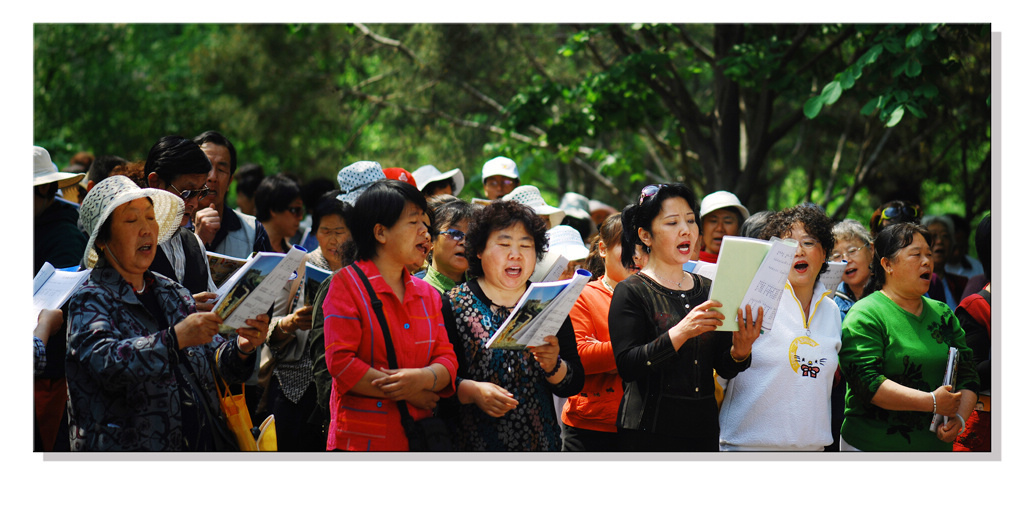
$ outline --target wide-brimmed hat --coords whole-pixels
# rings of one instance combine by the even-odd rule
[[[431,183],[442,181],[451,178],[453,181],[452,195],[458,196],[464,186],[465,180],[459,167],[443,173],[434,166],[429,164],[416,169],[412,174],[416,181],[418,188],[422,191]]]
[[[506,200],[515,201],[530,207],[539,215],[548,215],[551,227],[559,225],[565,216],[565,212],[561,209],[547,204],[541,195],[537,187],[530,185],[521,185],[513,190],[501,199]]]
[[[729,207],[735,207],[740,213],[742,217],[741,222],[745,220],[749,217],[749,212],[741,203],[737,197],[733,193],[724,190],[714,192],[705,196],[700,205],[700,217],[702,220],[704,216],[718,209]]]
[[[379,163],[374,161],[358,161],[343,168],[338,172],[337,179],[341,193],[336,198],[340,200],[354,206],[355,202],[358,197],[365,189],[370,184],[383,179],[387,179]]]
[[[43,185],[54,182],[58,182],[58,188],[64,188],[76,184],[85,177],[85,173],[78,173],[60,172],[57,166],[53,162],[47,150],[38,146],[33,146],[33,165],[34,169],[33,180],[33,186]]]
[[[589,207],[590,203],[587,197],[580,194],[572,192],[567,192],[562,197],[559,207],[568,215],[580,219],[590,219]]]
[[[498,175],[516,179],[520,178],[517,166],[515,162],[509,158],[503,156],[499,156],[485,162],[482,169],[483,181],[492,176]]]
[[[412,184],[413,186],[417,186],[417,182],[412,173],[403,168],[395,167],[382,169],[386,178],[401,181]]]
[[[153,201],[154,211],[159,228],[157,240],[158,244],[167,241],[180,226],[184,210],[184,202],[177,194],[154,188],[139,188],[129,177],[122,175],[113,175],[99,182],[86,196],[79,210],[78,228],[90,236],[85,249],[84,260],[86,268],[93,268],[98,260],[98,254],[94,246],[100,228],[118,206],[139,198],[148,197]]]
[[[535,271],[531,277],[532,281],[543,279],[560,256],[564,256],[569,262],[585,259],[589,254],[589,250],[583,242],[581,234],[571,226],[565,225],[553,226],[546,234],[548,239],[548,248],[542,259],[536,264]]]

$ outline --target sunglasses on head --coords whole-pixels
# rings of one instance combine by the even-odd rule
[[[209,195],[212,191],[208,187],[204,185],[202,189],[187,189],[183,191],[178,189],[173,185],[169,186],[176,191],[183,200],[188,200],[194,197],[202,199]]]
[[[656,196],[660,190],[667,186],[664,184],[659,184],[655,185],[649,185],[644,187],[641,191],[638,203],[638,205],[642,205],[649,198]]]
[[[893,206],[884,209],[881,214],[880,220],[884,220],[905,219],[906,220],[919,218],[919,208],[916,206]]]

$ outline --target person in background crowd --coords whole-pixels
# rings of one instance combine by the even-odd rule
[[[530,185],[524,185],[516,188],[505,195],[502,199],[519,202],[531,208],[545,223],[548,229],[561,224],[565,216],[565,212],[559,208],[547,204],[537,187]]]
[[[873,279],[877,292],[866,295],[851,308],[843,323],[842,347],[839,354],[842,373],[848,384],[845,416],[841,432],[840,451],[950,451],[977,399],[979,382],[972,351],[966,344],[964,332],[951,310],[940,302],[924,296],[929,287],[932,270],[930,233],[918,224],[905,222],[887,226],[874,240]],[[942,385],[949,347],[957,347],[960,351],[956,388]],[[934,433],[928,429],[934,413],[950,418],[947,424],[940,423]]]
[[[86,239],[76,226],[80,215],[75,207],[55,199],[57,190],[80,182],[84,177],[83,173],[72,174],[59,172],[57,166],[53,163],[47,150],[38,146],[33,146],[33,184],[34,252],[33,275],[37,273],[45,262],[50,262],[56,269],[77,266],[80,262]]]
[[[531,282],[542,282],[557,262],[561,256],[569,262],[561,273],[548,281],[570,279],[578,268],[581,268],[590,251],[584,243],[580,233],[570,226],[564,224],[553,227],[547,231],[546,235],[548,239],[548,248],[541,260],[536,263],[535,270],[530,278]]]
[[[144,168],[149,187],[171,192],[179,196],[185,203],[181,226],[189,225],[198,207],[199,201],[211,193],[206,186],[207,175],[212,167],[209,160],[195,142],[180,136],[164,136],[151,147]],[[209,263],[203,242],[189,229],[178,229],[157,247],[151,270],[160,274],[182,285],[192,293],[195,302],[200,311],[211,311],[213,304],[208,302],[215,297],[216,287],[209,272]]]
[[[37,317],[36,327],[33,331],[33,375],[35,379],[46,378],[46,372],[48,360],[46,352],[49,341],[58,335],[65,333],[63,322],[63,311],[59,309],[42,309]],[[55,407],[52,413],[53,421],[61,426],[51,435],[47,436],[49,444],[44,446],[40,422],[39,412],[34,406],[33,417],[34,443],[33,450],[37,452],[52,450],[56,440],[52,435],[66,434],[66,418],[61,417],[61,408]],[[63,362],[59,360],[61,368],[63,373]],[[60,345],[65,346],[64,340],[61,340]],[[56,402],[59,401],[59,397],[52,399]],[[66,384],[64,388],[66,395]]]
[[[967,278],[946,272],[945,267],[948,256],[952,253],[953,235],[953,228],[952,221],[944,215],[928,215],[923,218],[921,224],[931,233],[933,274],[928,292],[929,297],[946,303],[952,310],[956,308],[960,301],[967,283]]]
[[[255,216],[255,212],[254,193],[259,184],[264,178],[264,170],[259,164],[249,163],[239,167],[233,178],[236,194],[235,199],[237,207],[235,213],[243,213],[251,216]]]
[[[921,217],[921,209],[919,205],[905,201],[899,200],[894,200],[885,203],[874,211],[871,217],[869,224],[870,232],[872,239],[876,238],[879,232],[889,225],[901,222],[907,222],[920,223]]]
[[[599,229],[603,222],[611,215],[619,212],[614,208],[600,201],[591,199],[589,202],[589,209],[591,217],[595,224],[596,229]]]
[[[727,380],[749,367],[751,346],[760,331],[763,312],[759,309],[755,319],[749,307],[738,318],[741,327],[736,333],[715,332],[725,315],[711,308],[722,307],[720,302],[708,300],[711,280],[682,270],[700,233],[694,208],[696,195],[682,183],[644,186],[637,202],[623,209],[621,220],[623,226],[621,263],[625,267],[633,261],[635,247],[640,244],[650,257],[643,270],[616,284],[609,311],[615,311],[615,322],[609,322],[609,332],[618,372],[623,381],[624,395],[615,421],[623,448],[628,451],[718,451],[719,427],[713,370]]]
[[[243,381],[255,363],[254,353],[265,339],[268,318],[261,314],[226,338],[217,333],[222,320],[213,312],[198,312],[188,290],[173,281],[149,270],[158,244],[178,231],[183,213],[183,201],[175,194],[153,188],[140,189],[125,176],[111,176],[92,188],[81,208],[81,225],[90,235],[82,259],[86,268],[93,269],[85,283],[69,298],[67,374],[71,449],[77,451],[213,451],[213,422],[223,422],[215,386],[215,373],[230,383]]]
[[[871,268],[874,252],[869,232],[859,221],[852,219],[846,219],[833,225],[833,234],[836,241],[834,250],[830,256],[831,261],[839,262],[846,260],[847,264],[842,280],[835,293],[834,300],[838,306],[843,320],[853,304],[863,297],[870,288]]]
[[[318,247],[318,242],[315,231],[312,227],[312,214],[311,209],[319,200],[323,195],[332,190],[337,190],[335,182],[326,178],[320,177],[315,177],[300,183],[300,194],[302,198],[303,204],[307,206],[305,217],[300,221],[299,228],[295,236],[292,237],[292,243],[300,245],[308,251],[312,251]]]
[[[742,224],[739,231],[739,236],[751,238],[760,238],[760,234],[768,220],[775,212],[770,210],[763,210],[750,215]]]
[[[947,273],[955,274],[970,278],[984,274],[980,260],[969,255],[969,242],[971,230],[970,224],[963,216],[955,214],[945,215],[951,220],[954,227],[953,236],[953,249],[948,257],[945,267]]]
[[[561,223],[563,225],[567,225],[576,230],[584,241],[588,241],[597,231],[597,226],[592,219],[589,210],[589,201],[586,197],[576,193],[568,192],[562,196],[559,207],[566,214]]]
[[[797,240],[797,248],[774,320],[772,329],[759,336],[753,345],[750,367],[728,381],[719,417],[721,426],[720,447],[722,451],[821,451],[833,442],[831,431],[831,398],[841,344],[841,319],[838,305],[827,299],[828,291],[820,281],[834,246],[831,220],[819,207],[795,206],[772,215],[759,236],[765,240],[775,237]]]
[[[435,288],[440,294],[445,294],[452,288],[465,281],[465,274],[469,267],[468,255],[466,251],[465,237],[472,219],[481,209],[479,205],[474,205],[449,195],[436,195],[427,201],[429,209],[433,211],[434,223],[438,228],[434,237],[430,259],[430,264],[421,278]]]
[[[442,173],[434,166],[429,164],[421,167],[411,174],[418,188],[428,201],[433,197],[439,195],[445,195],[458,196],[465,184],[465,179],[460,169],[456,168]]]
[[[340,191],[338,199],[348,203],[354,205],[356,200],[368,186],[377,181],[387,179],[379,163],[374,161],[357,161],[339,170],[337,177]]]
[[[228,138],[215,131],[207,131],[192,138],[210,161],[212,167],[208,174],[206,184],[211,193],[205,198],[200,200],[200,208],[195,215],[195,233],[203,242],[207,250],[238,258],[247,258],[252,252],[267,252],[271,251],[268,235],[261,223],[253,216],[236,212],[226,206],[226,197],[236,171],[237,157],[235,148]]]
[[[312,231],[317,239],[317,248],[309,252],[307,261],[312,264],[322,269],[334,272],[343,266],[342,262],[343,246],[352,238],[349,226],[352,215],[352,206],[337,199],[338,189],[327,192],[319,199],[312,210]]]
[[[991,215],[986,215],[978,225],[975,236],[975,244],[979,259],[979,264],[985,269],[983,275],[988,281],[980,292],[967,296],[955,310],[955,315],[964,330],[966,343],[971,349],[979,377],[980,389],[977,405],[966,419],[966,427],[954,443],[954,451],[991,451],[991,416],[992,406],[991,397],[992,379],[991,375],[992,353],[991,320]]]
[[[263,180],[254,195],[256,206],[256,219],[262,223],[268,235],[271,252],[287,253],[292,245],[287,242],[297,233],[304,211],[303,204],[298,185],[290,178],[279,174],[269,176]]]
[[[393,179],[409,183],[414,186],[417,186],[416,181],[412,173],[403,168],[397,167],[391,167],[382,169],[387,179]]]
[[[403,400],[413,421],[429,417],[439,397],[452,395],[455,391],[456,359],[445,329],[441,328],[441,300],[439,294],[423,281],[413,278],[406,269],[408,263],[427,256],[423,248],[430,236],[425,222],[427,205],[420,191],[410,184],[396,180],[385,180],[370,185],[357,199],[353,214],[352,235],[356,250],[356,262],[335,274],[323,305],[326,363],[333,380],[330,402],[330,422],[327,449],[353,451],[408,451],[408,442],[397,404]],[[359,275],[360,271],[366,276],[385,313],[398,368],[389,368],[386,346],[376,312],[368,306],[371,299]]]
[[[108,172],[108,176],[116,175],[125,176],[132,180],[137,185],[141,188],[148,188],[148,181],[145,170],[145,160],[140,161],[128,162],[116,166]]]
[[[110,173],[115,167],[128,163],[127,159],[114,155],[102,155],[95,158],[87,170],[85,179],[87,192],[91,190],[95,185],[110,175]]]
[[[520,186],[520,178],[517,166],[513,160],[503,156],[499,156],[485,162],[482,169],[482,178],[484,191],[488,200],[494,200],[502,198],[516,188]]]
[[[443,298],[444,324],[459,361],[455,397],[444,405],[445,416],[450,423],[456,451],[561,451],[560,430],[552,395],[567,397],[581,392],[585,376],[576,348],[571,322],[567,316],[556,335],[544,338],[547,344],[523,350],[487,349],[485,345],[509,315],[526,290],[536,262],[547,247],[545,222],[530,208],[516,201],[498,200],[484,207],[471,223],[466,239],[470,280],[451,289]]]
[[[624,267],[621,261],[621,239],[622,227],[620,214],[614,214],[604,219],[592,249],[601,261],[600,269],[589,269],[597,278],[586,286],[570,312],[578,351],[586,376],[582,392],[568,398],[561,412],[563,451],[615,452],[621,449],[616,427],[616,416],[622,396],[622,381],[618,374],[609,333],[609,309],[615,286],[638,270],[642,265]]]
[[[705,196],[700,205],[700,215],[702,246],[699,255],[699,260],[716,264],[724,235],[725,236],[735,236],[739,234],[740,226],[749,216],[749,211],[744,207],[736,196],[730,192],[722,190],[714,192]]]

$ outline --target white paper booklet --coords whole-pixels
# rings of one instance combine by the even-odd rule
[[[842,281],[843,273],[845,272],[847,264],[845,261],[837,262],[830,262],[832,261],[826,263],[828,268],[820,277],[820,281],[830,293],[830,296],[833,296],[839,285]]]
[[[718,331],[738,331],[739,325],[735,318],[737,309],[745,310],[745,306],[749,304],[755,317],[759,306],[763,308],[762,330],[770,330],[796,253],[796,244],[773,237],[770,241],[742,237],[724,236],[720,252],[715,276],[708,298],[721,302],[723,306],[719,310],[726,316]]]
[[[518,302],[512,312],[486,344],[486,348],[501,349],[522,350],[530,346],[538,346],[546,344],[545,337],[556,334],[568,316],[572,307],[591,277],[591,273],[578,268],[571,279],[559,281],[532,283]]]
[[[46,261],[33,279],[33,320],[37,319],[42,309],[60,309],[70,297],[85,281],[92,270],[88,269],[76,272],[55,269],[52,264]]]
[[[252,257],[217,290],[218,299],[213,309],[224,321],[221,325],[220,333],[228,333],[246,325],[244,321],[268,312],[280,296],[282,290],[288,282],[298,277],[298,269],[305,264],[307,253],[301,246],[294,245],[287,254],[261,252]]]

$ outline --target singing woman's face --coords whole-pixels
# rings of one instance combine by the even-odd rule
[[[477,254],[480,261],[486,282],[495,287],[511,291],[525,290],[529,277],[533,274],[536,263],[535,241],[522,223],[518,222],[509,227],[491,232],[486,242],[484,250]]]
[[[667,263],[683,265],[690,260],[691,251],[696,250],[696,244],[699,234],[696,214],[685,199],[678,197],[671,197],[662,201],[660,213],[652,220],[650,233],[641,228],[640,233],[641,240],[647,245],[651,247],[650,258],[659,260]]]

